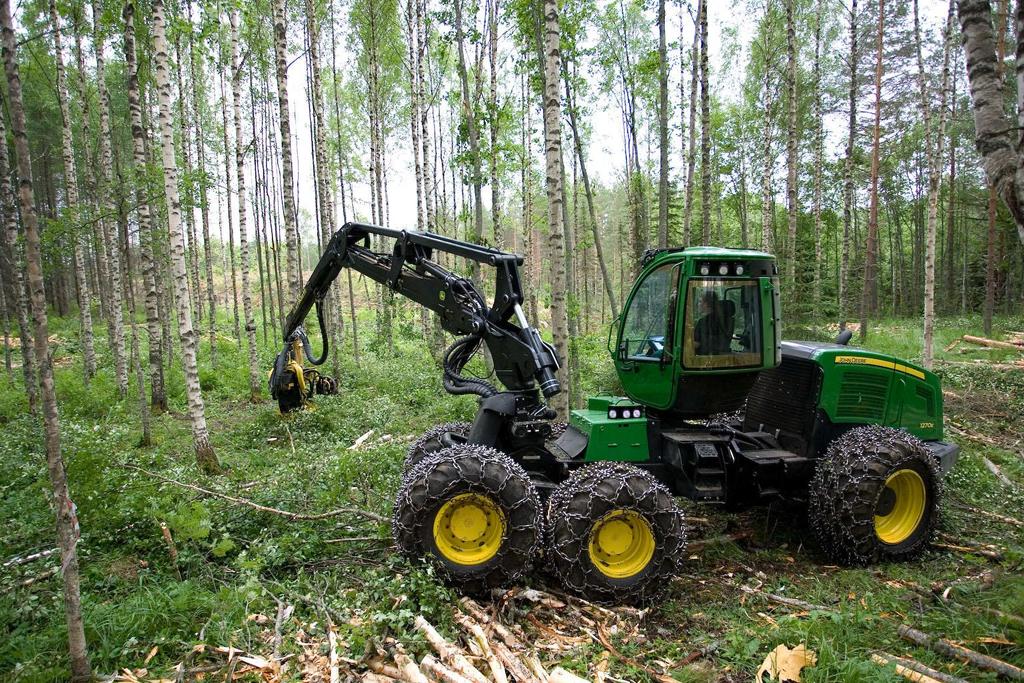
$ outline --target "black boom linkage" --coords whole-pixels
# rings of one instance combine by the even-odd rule
[[[301,297],[287,317],[284,332],[285,349],[278,355],[270,382],[272,395],[276,396],[284,377],[284,370],[293,342],[301,342],[310,364],[321,365],[327,357],[328,347],[322,305],[329,288],[343,268],[349,267],[438,314],[442,328],[459,337],[445,353],[444,386],[448,392],[458,394],[472,393],[487,397],[499,391],[484,380],[464,377],[459,373],[481,343],[486,344],[491,354],[496,374],[501,383],[511,392],[534,393],[539,390],[547,399],[560,392],[560,385],[555,374],[559,366],[559,359],[553,347],[542,340],[537,330],[528,323],[522,309],[523,295],[518,268],[522,263],[521,256],[427,232],[410,231],[350,222],[334,233],[306,284]],[[449,271],[431,259],[435,252],[447,253],[493,267],[496,274],[494,303],[488,306],[483,295],[472,281]],[[322,355],[313,359],[302,323],[315,305],[323,343]],[[369,238],[374,235],[395,241],[391,254],[372,251]]]

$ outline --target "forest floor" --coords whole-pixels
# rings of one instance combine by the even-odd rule
[[[226,474],[207,478],[195,466],[180,370],[167,372],[171,413],[154,418],[154,446],[140,447],[136,399],[119,400],[107,367],[86,389],[80,378],[76,320],[53,321],[64,454],[80,519],[84,617],[94,670],[118,680],[329,680],[332,655],[342,677],[363,671],[379,648],[402,646],[415,657],[430,650],[412,622],[420,614],[453,641],[460,632],[452,616],[459,597],[392,551],[388,524],[349,513],[312,521],[256,510],[237,498],[305,516],[354,506],[388,518],[407,443],[435,423],[472,417],[474,401],[444,395],[436,366],[421,342],[410,311],[398,326],[396,351],[343,360],[340,396],[317,399],[316,408],[283,420],[272,403],[249,404],[244,355],[228,337],[219,337],[216,370],[204,343],[201,372],[213,442]],[[871,661],[876,650],[909,657],[972,681],[997,680],[994,675],[902,641],[896,630],[902,623],[1024,667],[1024,528],[977,511],[1024,520],[1024,371],[991,368],[1016,354],[961,345],[938,354],[945,392],[947,436],[964,447],[960,460],[948,477],[938,543],[915,562],[849,569],[829,565],[811,542],[800,502],[779,503],[735,514],[684,502],[691,524],[688,560],[660,600],[644,609],[603,609],[558,596],[554,582],[538,571],[527,584],[548,594],[518,590],[484,602],[533,648],[545,668],[560,666],[584,678],[609,680],[750,681],[767,653],[780,644],[805,646],[817,654],[817,665],[803,670],[804,681],[897,681],[896,673]],[[27,413],[23,394],[0,379],[0,608],[0,679],[23,681],[63,680],[68,668],[57,555],[22,561],[54,546],[40,427]],[[585,394],[617,389],[601,332],[580,339]],[[916,360],[921,335],[917,319],[879,322],[867,346]],[[937,337],[940,350],[962,334],[980,333],[979,318],[942,318]],[[787,338],[828,337],[827,328],[787,329]],[[1024,317],[998,319],[996,335],[1024,328]],[[267,344],[260,357],[268,365],[276,349]],[[769,595],[810,602],[785,605]],[[1005,481],[993,474],[984,460],[997,466]]]

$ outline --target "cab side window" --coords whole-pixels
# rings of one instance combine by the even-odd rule
[[[671,346],[671,332],[670,327],[678,289],[678,278],[679,268],[674,264],[666,264],[652,272],[643,280],[636,290],[626,311],[619,344],[620,354],[630,360],[660,360],[667,348]]]

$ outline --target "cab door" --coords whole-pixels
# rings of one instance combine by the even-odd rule
[[[673,405],[677,387],[677,344],[676,321],[681,263],[661,265],[645,274],[633,288],[621,317],[614,357],[617,373],[627,395],[637,403],[665,410]]]

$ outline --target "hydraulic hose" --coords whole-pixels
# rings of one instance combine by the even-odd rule
[[[485,398],[498,394],[498,389],[485,380],[474,378],[468,378],[461,375],[462,370],[477,350],[481,341],[480,335],[469,335],[458,339],[447,348],[443,355],[443,386],[448,393],[455,395],[475,394]]]

